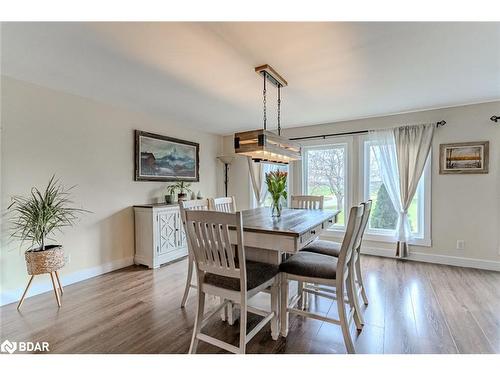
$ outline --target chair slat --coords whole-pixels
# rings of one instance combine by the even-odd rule
[[[291,204],[292,208],[307,209],[323,209],[324,203],[324,196],[302,195],[291,196]]]

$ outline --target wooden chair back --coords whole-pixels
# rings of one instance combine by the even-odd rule
[[[235,213],[236,211],[236,205],[235,198],[236,197],[232,196],[231,197],[227,197],[211,198],[210,201],[211,210],[218,211],[218,212]]]
[[[182,223],[184,224],[186,220],[185,213],[186,210],[209,210],[210,208],[210,203],[209,199],[196,199],[194,200],[180,201],[180,212]]]
[[[242,219],[241,212],[231,213],[227,213],[211,211],[201,211],[189,210],[185,212],[186,214],[186,229],[194,256],[198,271],[206,272],[218,275],[240,279],[241,291],[246,291],[246,279],[245,252],[243,242],[243,238]],[[231,245],[229,231],[230,227],[235,228],[237,236],[237,254],[235,254],[235,248]],[[240,266],[235,261],[235,259],[240,259]]]
[[[372,205],[372,200],[368,200],[368,201],[361,204],[364,206],[363,216],[361,222],[359,231],[354,248],[354,249],[359,251],[361,246],[362,240],[368,223],[371,211]]]
[[[324,201],[324,196],[302,195],[296,195],[291,197],[291,207],[301,209],[323,209]]]
[[[353,206],[350,210],[346,231],[342,242],[337,265],[337,278],[344,280],[348,275],[350,262],[354,251],[358,241],[364,209],[364,205],[360,205],[356,206]]]

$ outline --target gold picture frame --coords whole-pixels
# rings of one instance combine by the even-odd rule
[[[487,174],[489,171],[489,141],[478,141],[476,142],[468,142],[456,143],[440,144],[440,165],[439,174]]]

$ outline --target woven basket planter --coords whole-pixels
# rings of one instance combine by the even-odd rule
[[[25,252],[25,258],[27,267],[27,271],[29,275],[37,275],[46,273],[50,273],[58,270],[65,265],[64,255],[64,251],[61,245],[48,245],[45,250],[41,251],[36,251],[32,250]]]

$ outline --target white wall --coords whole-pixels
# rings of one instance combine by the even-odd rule
[[[289,137],[294,137],[390,127],[400,125],[445,120],[448,124],[436,132],[433,144],[432,186],[432,247],[412,246],[413,258],[418,259],[453,264],[467,265],[484,268],[500,269],[500,125],[488,120],[492,115],[500,113],[500,101],[473,105],[350,121],[336,123],[285,129],[284,134]],[[490,173],[483,175],[438,175],[439,143],[490,140]],[[248,174],[239,171],[230,176],[230,185],[232,190],[238,193],[239,205],[245,207],[249,205],[249,185]],[[393,244],[372,241],[364,244],[367,252],[392,255]],[[299,173],[294,173],[293,191],[299,193],[301,177]],[[456,239],[465,239],[466,246],[464,250],[456,250]],[[232,136],[224,138],[225,153],[230,150]],[[243,170],[244,165],[237,164]],[[295,172],[301,168],[294,168]]]
[[[134,182],[134,128],[200,143],[200,182],[194,185],[194,191],[200,190],[204,196],[213,196],[222,191],[222,168],[216,157],[222,149],[222,137],[187,128],[184,124],[175,124],[168,121],[161,121],[85,98],[48,89],[2,76],[1,117],[2,128],[1,141],[1,208],[4,213],[11,196],[28,194],[32,186],[44,187],[53,173],[67,186],[77,185],[74,191],[74,202],[93,212],[83,216],[78,226],[67,230],[57,238],[71,257],[71,261],[62,271],[63,280],[74,281],[131,263],[134,252],[134,222],[132,205],[153,202],[163,198],[165,182]],[[4,222],[2,237],[1,264],[1,290],[4,303],[20,297],[20,292],[27,282],[27,275],[23,256],[17,242],[8,241]],[[35,277],[34,291],[43,289],[49,280],[47,276]]]

